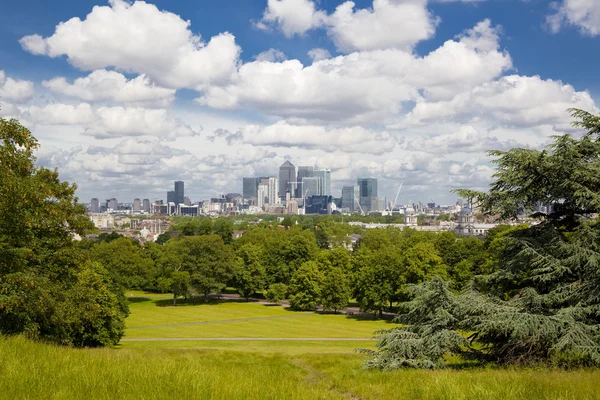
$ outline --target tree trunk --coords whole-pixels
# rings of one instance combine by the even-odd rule
[[[173,299],[173,306],[176,306],[176,300],[177,296],[174,292]]]

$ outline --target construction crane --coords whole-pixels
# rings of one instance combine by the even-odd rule
[[[359,208],[361,213],[361,215],[365,215],[365,213],[362,208],[358,199],[355,196],[354,200],[355,198],[355,201]]]
[[[393,214],[394,209],[395,209],[398,197],[403,185],[403,182],[401,182],[398,189],[397,193],[393,202],[391,206],[390,213]]]

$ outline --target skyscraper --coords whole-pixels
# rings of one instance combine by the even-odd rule
[[[280,166],[279,173],[279,195],[282,200],[285,200],[286,196],[286,192],[289,190],[292,195],[295,195],[296,188],[296,184],[293,182],[296,182],[296,168],[288,159]]]
[[[303,182],[303,179],[307,177],[313,177],[314,175],[314,167],[310,166],[299,166],[298,168],[296,181],[299,182]],[[305,189],[303,189],[304,184],[297,184],[296,197],[301,199],[304,195]]]
[[[259,197],[261,197],[261,186],[266,185],[266,196],[262,196],[266,198],[266,204],[272,205],[281,203],[281,199],[278,194],[279,182],[278,177],[270,177],[266,178],[262,178],[259,187]]]
[[[176,195],[175,196],[175,191],[168,191],[167,194],[167,204],[172,202],[175,203],[175,199]]]
[[[315,177],[319,178],[319,195],[326,196],[331,196],[331,170],[324,168],[315,168],[313,173]]]
[[[320,195],[320,178],[316,177],[304,177],[302,183],[303,181],[303,189],[302,198],[307,198]]]
[[[149,199],[143,199],[143,203],[142,208],[144,212],[150,212],[150,203]]]
[[[252,177],[244,177],[243,180],[243,189],[242,193],[244,199],[248,200],[253,199],[257,199],[258,195],[258,187],[262,178]]]
[[[99,213],[100,211],[99,199],[97,198],[92,198],[90,204],[90,212],[95,213]]]
[[[174,187],[175,197],[174,201],[176,204],[183,204],[184,202],[184,182],[182,181],[175,181],[174,183]]]
[[[111,198],[106,201],[106,206],[107,210],[118,210],[118,202],[116,198]]]
[[[357,183],[360,189],[360,204],[363,210],[366,211],[373,209],[372,200],[373,198],[377,197],[377,186],[378,182],[376,178],[358,178]]]
[[[357,203],[359,202],[360,194],[360,187],[357,185],[352,185],[350,186],[344,186],[342,189],[342,203],[341,207],[344,209],[348,209],[349,212],[355,211],[358,207]]]
[[[133,211],[140,211],[142,207],[141,200],[139,198],[135,198],[133,204]]]

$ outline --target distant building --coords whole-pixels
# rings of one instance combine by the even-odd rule
[[[332,196],[313,196],[306,199],[305,214],[331,214]]]
[[[260,186],[266,186],[266,193],[263,191],[264,198],[267,204],[272,205],[279,204],[281,203],[281,199],[278,192],[279,188],[279,181],[277,177],[269,177],[267,178],[262,178],[259,187],[259,199],[260,197]]]
[[[184,199],[183,204],[187,206],[191,206],[192,204],[191,199],[189,197],[185,196]]]
[[[151,210],[151,204],[149,199],[143,199],[142,206],[143,211],[149,213]]]
[[[410,226],[417,226],[418,224],[418,217],[411,203],[405,210],[404,215],[405,225]]]
[[[174,200],[175,204],[184,204],[184,197],[185,199],[184,192],[184,182],[182,181],[175,181],[174,184],[175,199]]]
[[[92,198],[90,204],[90,212],[95,213],[99,213],[100,211],[100,206],[99,199],[97,198]]]
[[[360,190],[360,197],[359,201],[363,211],[369,211],[373,209],[372,204],[372,199],[378,197],[378,182],[376,178],[357,178],[357,184]]]
[[[254,199],[255,201],[258,197],[258,187],[262,178],[256,177],[244,177],[243,180],[243,189],[242,193],[245,200],[249,200]]]
[[[106,203],[106,207],[107,211],[110,210],[118,210],[118,202],[116,198],[110,198],[112,199],[107,199]]]
[[[175,198],[176,196],[175,191],[168,191],[167,194],[167,203],[175,203]]]
[[[140,199],[139,198],[135,198],[133,204],[132,210],[135,211],[141,211],[142,207],[142,203]]]
[[[318,195],[325,196],[331,196],[331,170],[326,168],[315,168],[313,173],[315,177],[319,178],[319,188]]]
[[[302,181],[303,191],[301,198],[306,198],[320,195],[320,179],[317,177],[304,177]]]
[[[288,159],[279,167],[279,189],[278,193],[281,200],[285,200],[286,193],[288,190],[292,193],[295,193],[296,189],[296,168]]]
[[[358,209],[358,204],[360,197],[360,189],[359,185],[353,185],[349,186],[344,186],[342,189],[342,193],[341,208],[346,210],[352,212]]]
[[[304,178],[310,178],[314,177],[314,167],[310,166],[299,166],[297,172],[297,176],[296,181],[301,183],[297,185],[296,193],[295,198],[303,198],[305,190],[304,188],[304,184],[301,184]]]
[[[178,204],[177,207],[177,214],[181,216],[198,216],[199,214],[199,207],[198,205],[194,205],[194,206],[182,204]]]

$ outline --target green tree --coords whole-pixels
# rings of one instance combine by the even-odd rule
[[[308,261],[301,266],[294,274],[288,289],[290,304],[296,310],[304,311],[315,310],[320,299],[321,293],[321,286],[323,279],[323,274],[319,269],[317,263],[313,261]]]
[[[103,265],[111,274],[114,281],[120,283],[124,288],[135,289],[143,289],[151,287],[153,281],[155,277],[154,261],[144,253],[142,248],[139,243],[125,237],[121,237],[117,239],[109,242],[104,242],[96,246],[92,250],[92,257]]]
[[[347,275],[339,268],[333,267],[326,270],[322,283],[321,290],[321,303],[323,306],[323,310],[328,311],[332,310],[336,312],[347,307],[350,297],[350,288]]]
[[[420,318],[399,319],[410,325],[383,334],[371,361],[378,368],[391,368],[405,364],[393,360],[406,359],[412,363],[426,358],[432,363],[424,366],[442,366],[440,359],[444,353],[454,353],[466,358],[477,358],[503,364],[555,363],[565,365],[600,365],[600,224],[588,217],[600,213],[600,118],[579,110],[571,110],[576,120],[574,125],[588,131],[579,140],[568,135],[556,136],[547,150],[519,149],[491,152],[497,165],[490,191],[486,193],[464,190],[456,191],[463,197],[469,198],[487,214],[514,219],[525,210],[532,210],[539,204],[549,204],[550,212],[533,214],[542,222],[524,229],[507,230],[498,257],[498,264],[491,274],[476,277],[470,291],[460,295],[451,295],[442,280],[423,288],[412,304],[413,315],[421,314]],[[468,339],[461,340],[457,331],[472,333]],[[415,342],[428,344],[415,349]]]
[[[222,218],[218,218],[215,222],[213,227],[213,231],[216,235],[220,236],[224,243],[228,244],[232,243],[233,239],[233,234],[234,226],[232,221]]]
[[[191,286],[191,279],[190,275],[188,271],[181,271],[175,270],[170,272],[167,276],[160,277],[158,280],[158,289],[164,292],[169,292],[173,293],[173,306],[177,306],[177,298],[181,296],[187,297],[190,292]]]
[[[225,245],[220,237],[216,235],[209,235],[205,236],[183,237],[176,240],[169,241],[167,245],[171,254],[176,253],[181,261],[181,267],[179,270],[189,272],[191,277],[191,285],[207,299],[209,294],[215,292],[220,292],[226,287],[226,283],[232,278],[234,270],[234,255],[230,246]]]
[[[272,283],[269,287],[265,294],[265,299],[270,302],[278,304],[286,298],[287,291],[288,289],[286,285],[282,283]]]
[[[171,240],[171,235],[168,233],[166,232],[161,234],[157,237],[156,242],[157,244],[162,245],[166,243],[170,238]]]
[[[82,235],[93,228],[83,206],[77,205],[75,194],[76,186],[59,180],[58,172],[35,166],[33,153],[38,147],[38,143],[28,130],[15,120],[0,120],[0,334],[15,334],[22,333],[29,337],[75,346],[111,346],[117,344],[124,331],[124,319],[128,312],[124,294],[100,265],[90,262],[87,251],[75,245],[72,238],[73,232]]]
[[[238,249],[238,262],[234,273],[233,284],[240,295],[248,300],[253,294],[263,289],[266,281],[266,272],[261,262],[262,258],[262,252],[259,246],[251,244],[247,244]]]

